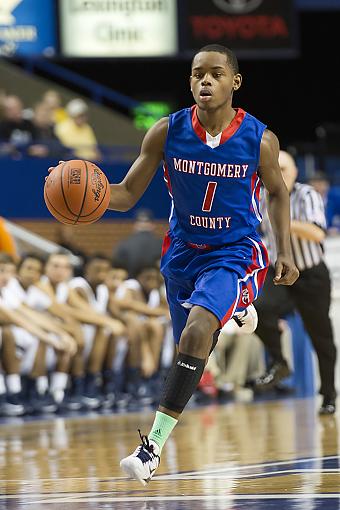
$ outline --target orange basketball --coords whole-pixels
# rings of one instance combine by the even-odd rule
[[[45,182],[44,191],[44,197],[46,205],[51,214],[59,221],[65,224],[89,224],[97,221],[104,213],[109,205],[110,197],[110,187],[107,179],[105,175],[94,163],[83,160],[70,160],[56,166],[49,175]]]

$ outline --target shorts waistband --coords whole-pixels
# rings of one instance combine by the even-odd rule
[[[218,245],[200,244],[193,243],[189,242],[185,242],[188,247],[196,249],[205,251],[210,250],[217,249],[225,245]]]

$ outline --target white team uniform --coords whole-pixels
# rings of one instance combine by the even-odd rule
[[[39,342],[37,338],[23,328],[14,325],[10,327],[14,337],[16,346],[16,354],[20,361],[20,372],[23,374],[27,374],[32,370]],[[26,302],[27,294],[16,278],[12,278],[9,282],[8,285],[1,290],[0,299],[0,304],[6,308],[13,310],[17,310],[22,304]]]
[[[26,298],[25,303],[34,310],[42,312],[46,312],[52,304],[52,300],[50,296],[45,292],[39,288],[34,285],[29,287],[26,293]],[[68,283],[62,282],[56,286],[55,293],[55,297],[57,302],[62,304],[67,302],[69,290]],[[55,366],[56,362],[56,354],[54,348],[48,346],[46,356],[46,362],[48,370],[53,370]],[[43,282],[48,280],[44,275],[41,279]]]
[[[142,292],[142,288],[138,280],[134,279],[128,279],[121,283],[117,290],[115,295],[117,299],[124,299],[126,296],[128,290],[130,290]],[[153,308],[160,306],[160,293],[158,289],[153,289],[150,293],[146,304],[150,307]]]
[[[161,366],[164,367],[171,366],[173,357],[174,345],[171,322],[167,317],[157,317],[157,321],[158,321],[165,326],[161,357]],[[142,292],[142,288],[137,279],[127,279],[118,288],[114,296],[118,299],[125,299],[128,290],[132,290]],[[161,304],[161,292],[157,289],[153,289],[150,293],[146,304],[151,308],[158,308]],[[146,319],[146,316],[141,314],[139,319]]]
[[[109,292],[107,287],[102,284],[97,287],[95,293],[85,278],[81,277],[76,277],[71,279],[69,283],[69,288],[76,289],[82,289],[86,294],[88,301],[89,305],[98,313],[102,314],[106,314],[109,298]],[[85,345],[84,350],[84,355],[85,359],[87,359],[92,347],[96,332],[97,328],[95,325],[89,324],[85,324],[81,327],[83,328]]]

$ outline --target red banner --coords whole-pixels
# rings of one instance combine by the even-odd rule
[[[296,21],[293,0],[188,0],[179,3],[181,7],[180,18],[182,22],[182,42],[181,46],[183,51],[196,50],[207,44],[221,44],[229,47],[238,53],[242,52],[250,56],[273,56],[277,54],[283,54],[292,55],[296,53]]]

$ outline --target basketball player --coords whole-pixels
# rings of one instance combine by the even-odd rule
[[[62,378],[67,377],[69,367],[77,349],[77,344],[73,337],[64,330],[60,322],[47,313],[46,299],[42,298],[41,293],[35,286],[40,280],[43,270],[43,260],[33,253],[29,253],[22,256],[17,267],[17,276],[9,282],[8,289],[20,299],[24,311],[32,321],[37,323],[41,327],[64,339],[69,346],[67,350],[59,351],[47,346],[44,342],[40,342],[37,351],[33,368],[34,372],[31,376],[26,378],[27,394],[29,405],[33,410],[47,412],[53,412],[58,409],[51,390],[54,386],[59,373],[63,373]],[[47,370],[51,372],[50,383],[50,387],[48,383]],[[36,375],[35,379],[32,375]]]
[[[27,295],[19,280],[15,280],[11,265],[15,269],[14,263],[10,256],[1,252],[0,257],[1,274],[0,289],[0,306],[1,314],[6,324],[12,326],[4,331],[4,341],[1,354],[4,367],[7,374],[7,385],[9,392],[9,405],[20,401],[22,388],[21,387],[20,373],[27,374],[33,385],[39,382],[40,377],[44,372],[45,367],[44,354],[44,349],[40,352],[42,344],[50,345],[62,353],[67,354],[67,359],[74,351],[74,342],[72,338],[59,328],[52,321],[48,321],[43,315],[26,305]],[[51,401],[38,402],[35,398],[34,411],[39,409],[49,411],[57,408]],[[30,398],[27,406],[30,408],[33,402]]]
[[[151,390],[155,376],[159,369],[161,352],[165,331],[164,319],[168,313],[168,308],[161,307],[160,288],[160,276],[159,269],[153,265],[139,268],[136,273],[136,277],[124,281],[117,290],[115,300],[118,306],[126,307],[126,318],[127,322],[131,321],[136,324],[139,334],[139,342],[131,343],[129,347],[128,368],[127,372],[129,393],[131,393],[138,402],[146,405],[153,403],[154,398]]]
[[[241,109],[234,109],[232,105],[233,93],[240,88],[242,80],[235,55],[227,48],[217,45],[203,47],[195,56],[192,63],[190,83],[196,105],[177,112],[157,122],[148,132],[143,141],[140,154],[121,183],[111,185],[110,210],[127,211],[140,199],[163,159],[165,177],[172,199],[170,229],[163,243],[161,270],[164,277],[178,354],[167,378],[157,413],[149,437],[141,435],[141,443],[131,455],[121,461],[121,468],[144,485],[150,481],[159,464],[162,449],[199,382],[213,344],[213,335],[229,320],[236,316],[241,325],[252,314],[247,314],[247,308],[257,296],[262,287],[268,267],[267,252],[256,231],[260,221],[258,197],[261,179],[269,194],[271,220],[276,236],[278,250],[274,280],[276,285],[292,285],[298,277],[298,271],[292,260],[289,239],[290,221],[289,196],[278,165],[279,144],[276,136],[261,122]]]
[[[70,282],[72,274],[72,270],[68,254],[62,253],[54,253],[49,256],[45,269],[45,276],[43,281],[39,282],[39,289],[46,294],[48,305],[48,311],[63,321],[63,327],[71,332],[74,331],[75,325],[84,325],[91,324],[95,326],[103,328],[107,327],[113,334],[121,335],[122,329],[121,323],[101,313],[99,313],[76,295],[75,290],[71,288]],[[79,410],[84,402],[87,407],[97,407],[99,400],[91,395],[92,391],[88,393],[85,387],[85,354],[86,356],[90,353],[85,351],[85,346],[79,346],[79,355],[76,366],[71,367],[72,381],[70,392],[67,396],[65,403],[66,407],[71,410]],[[91,371],[91,367],[88,367],[88,372]],[[91,344],[88,349],[91,350]],[[67,381],[63,381],[64,385]]]
[[[98,382],[100,378],[99,375],[102,370],[112,335],[116,339],[125,334],[125,326],[121,321],[111,317],[107,314],[107,310],[109,298],[109,293],[107,288],[104,283],[108,273],[111,268],[111,261],[103,255],[99,254],[95,254],[88,258],[84,267],[84,277],[76,277],[71,280],[69,284],[71,290],[69,294],[69,303],[76,308],[90,314],[94,311],[105,320],[110,320],[110,323],[114,325],[114,331],[110,328],[93,324],[87,324],[84,326],[87,372],[85,380],[85,390],[83,398],[89,407],[95,408],[99,407],[102,402]]]

